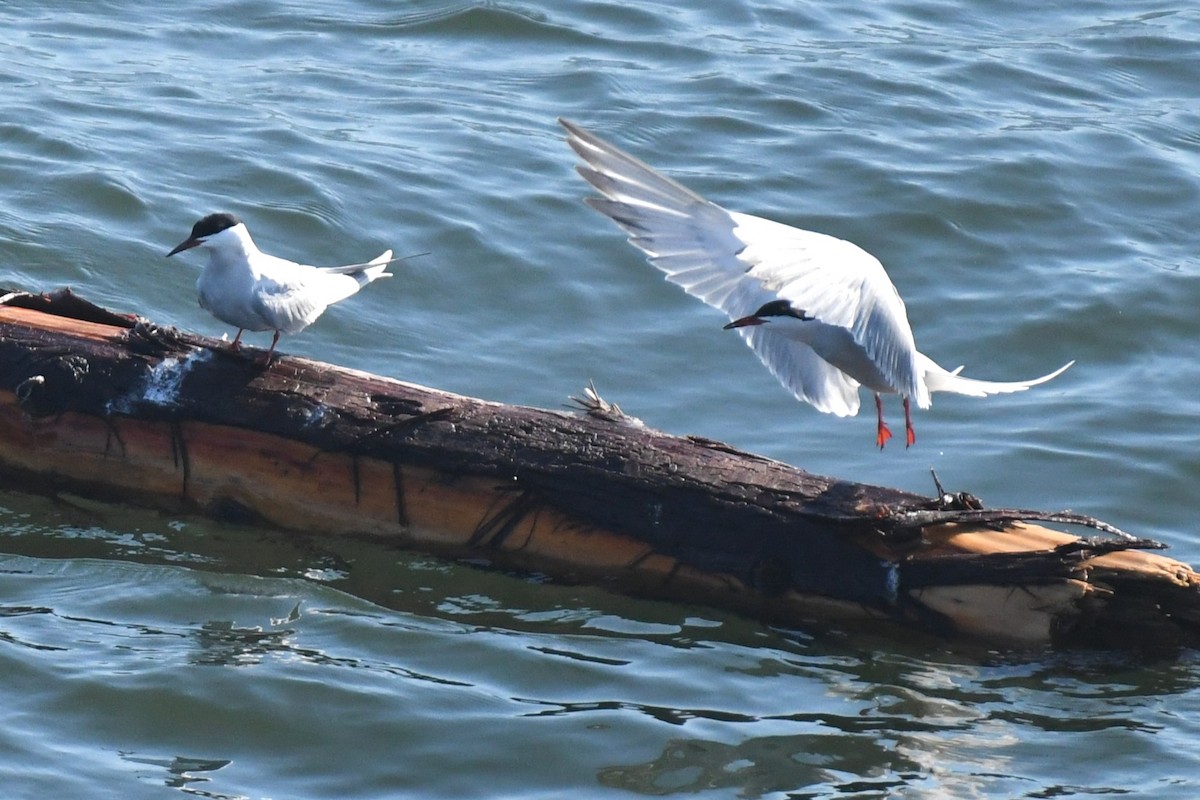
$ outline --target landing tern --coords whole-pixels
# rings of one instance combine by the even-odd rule
[[[270,255],[259,250],[242,221],[231,213],[213,213],[196,222],[189,237],[169,252],[168,257],[199,246],[208,250],[209,261],[197,281],[199,304],[221,321],[238,328],[231,350],[239,350],[243,331],[274,331],[273,340],[262,363],[269,364],[281,333],[297,333],[311,324],[331,305],[355,294],[364,286],[381,277],[391,277],[385,267],[394,260],[390,249],[369,262],[335,267],[313,267]]]
[[[859,386],[874,392],[877,415],[877,444],[881,449],[892,435],[883,418],[882,394],[899,394],[904,404],[907,447],[916,443],[909,401],[928,409],[931,393],[942,391],[977,397],[1021,391],[1053,379],[1075,362],[1033,380],[1002,382],[975,380],[945,369],[917,350],[905,306],[879,260],[851,242],[722,208],[572,122],[560,118],[569,144],[582,160],[576,171],[602,195],[585,201],[630,234],[629,242],[646,253],[650,262],[691,295],[725,312],[732,320],[724,328],[737,330],[769,370],[796,398],[837,416],[855,416],[860,409]]]

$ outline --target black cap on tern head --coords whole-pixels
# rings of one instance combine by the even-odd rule
[[[207,215],[195,223],[192,229],[190,237],[167,254],[168,257],[201,244],[206,238],[242,223],[239,218],[229,212],[220,212]]]
[[[219,212],[205,216],[194,224],[191,234],[191,238],[203,238],[240,224],[241,220],[232,213],[224,212]]]
[[[734,320],[723,327],[727,330],[742,327],[765,324],[770,317],[791,317],[804,321],[809,321],[813,319],[805,310],[795,308],[790,301],[783,299],[777,299],[764,304],[753,314]]]

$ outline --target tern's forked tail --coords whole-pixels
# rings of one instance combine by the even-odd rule
[[[922,373],[929,392],[947,392],[976,397],[985,397],[992,394],[1013,393],[1047,382],[1058,376],[1074,364],[1073,360],[1054,371],[1040,377],[1023,381],[999,382],[971,379],[960,375],[962,367],[949,371],[941,367],[928,357],[918,351],[917,356],[917,366]]]
[[[359,282],[360,286],[364,286],[382,277],[392,277],[391,273],[386,272],[386,268],[392,261],[392,250],[389,249],[369,262],[360,270],[349,274]]]

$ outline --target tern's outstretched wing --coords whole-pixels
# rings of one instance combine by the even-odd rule
[[[586,201],[630,233],[630,242],[645,252],[651,262],[688,293],[736,318],[754,313],[762,304],[778,298],[787,299],[820,322],[846,329],[890,386],[927,407],[928,395],[916,369],[916,352],[904,305],[877,259],[849,242],[721,208],[573,123],[559,120],[569,133],[568,142],[585,163],[576,169],[603,196]],[[768,368],[796,397],[832,414],[849,415],[858,411],[857,382],[803,344],[771,330],[771,324],[738,328],[741,334]]]

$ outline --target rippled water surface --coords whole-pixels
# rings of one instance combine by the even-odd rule
[[[40,290],[69,284],[94,301],[209,334],[227,331],[194,302],[200,257],[162,258],[204,212],[229,209],[244,218],[263,249],[319,265],[429,250],[282,344],[287,351],[488,399],[556,408],[592,378],[607,397],[657,428],[725,440],[824,474],[929,492],[929,472],[996,505],[1077,509],[1171,544],[1175,557],[1200,562],[1196,515],[1200,279],[1195,218],[1200,184],[1200,11],[1181,3],[720,2],[198,2],[185,5],[15,0],[0,8],[0,264],[5,284]],[[177,791],[214,798],[679,796],[748,797],[1197,797],[1200,676],[1194,656],[1159,662],[1115,656],[962,652],[922,638],[779,631],[704,607],[645,602],[357,542],[309,539],[56,499],[0,493],[0,773],[10,797],[166,797]],[[556,116],[587,125],[725,206],[848,238],[881,257],[905,300],[921,350],[978,378],[1025,378],[1078,359],[1062,378],[1024,394],[983,400],[942,396],[916,418],[918,445],[874,450],[871,415],[838,420],[793,402],[712,311],[663,281],[609,223],[588,209]]]

